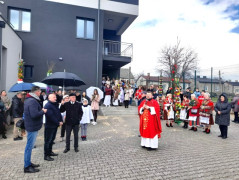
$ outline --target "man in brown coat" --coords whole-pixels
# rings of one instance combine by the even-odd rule
[[[239,100],[239,93],[237,93],[235,97],[233,99],[231,103],[231,104],[233,108],[232,108],[234,112],[234,117],[235,115],[234,121],[231,122],[239,123],[239,116],[238,118],[239,106],[238,102]]]

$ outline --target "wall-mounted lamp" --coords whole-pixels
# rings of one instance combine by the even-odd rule
[[[4,1],[0,1],[0,4],[4,4]]]
[[[63,58],[61,57],[59,57],[59,61],[63,61]]]

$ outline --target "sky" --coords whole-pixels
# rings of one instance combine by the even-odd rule
[[[158,75],[156,68],[160,54],[160,50],[167,45],[175,45],[177,41],[177,37],[181,41],[181,45],[184,47],[193,49],[198,55],[198,71],[199,75],[206,75],[210,74],[210,68],[214,67],[214,77],[218,76],[218,71],[221,70],[222,77],[226,79],[239,80],[239,0],[139,0],[139,15],[137,18],[125,32],[122,37],[122,42],[126,42],[133,43],[133,60],[130,64],[133,73],[135,74],[143,72],[146,74],[150,72],[153,75]]]

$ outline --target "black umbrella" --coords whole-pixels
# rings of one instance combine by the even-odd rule
[[[85,85],[84,81],[78,76],[72,73],[64,72],[55,72],[41,81],[42,82],[49,85],[62,86],[64,91],[64,87],[73,86],[78,86]]]

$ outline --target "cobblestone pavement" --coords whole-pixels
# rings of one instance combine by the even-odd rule
[[[138,136],[138,119],[137,115],[122,115],[117,117],[109,116],[99,116],[97,126],[90,125],[88,131],[88,140],[84,142],[79,141],[79,152],[75,153],[71,143],[71,151],[66,154],[62,154],[65,147],[65,142],[60,142],[60,130],[58,132],[53,151],[60,154],[53,162],[43,161],[43,129],[41,130],[37,139],[37,148],[33,150],[32,159],[33,163],[39,163],[41,172],[33,174],[23,174],[23,157],[26,140],[14,142],[12,138],[12,134],[9,130],[7,140],[0,139],[0,180],[11,179],[71,179],[107,179],[111,180],[116,179],[171,179],[179,180],[184,179],[239,179],[239,155],[238,151],[239,147],[239,142],[238,135],[239,125],[232,123],[229,129],[229,138],[225,140],[217,137],[219,133],[218,126],[214,125],[212,129],[212,133],[209,135],[204,134],[201,127],[198,132],[192,132],[184,129],[177,125],[172,128],[166,128],[165,122],[162,122],[163,126],[163,132],[162,137],[159,142],[159,149],[155,151],[148,151],[140,147],[140,139]],[[123,114],[127,114],[127,110],[121,107]]]

